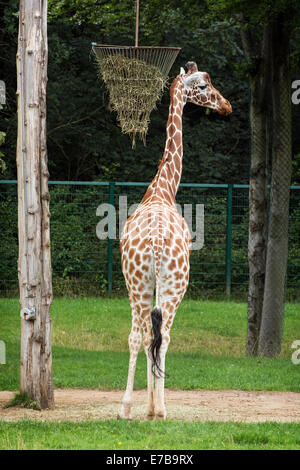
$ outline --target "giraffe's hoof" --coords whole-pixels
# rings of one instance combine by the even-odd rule
[[[130,416],[125,416],[120,413],[117,414],[117,419],[119,420],[123,420],[132,421],[132,417]]]
[[[155,416],[157,420],[166,420],[167,416],[167,414],[165,410],[160,411],[156,412]]]
[[[146,418],[146,419],[151,421],[152,420],[155,418],[155,414],[153,413],[147,413]]]
[[[133,419],[131,417],[131,407],[127,406],[122,406],[120,411],[117,416],[117,419],[129,420]]]
[[[127,401],[123,402],[119,412],[118,415],[118,419],[122,419],[131,420],[131,402],[125,402]]]

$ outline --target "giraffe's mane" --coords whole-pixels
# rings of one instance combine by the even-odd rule
[[[177,75],[179,76],[175,77],[171,85],[170,90],[170,94],[171,104],[174,95],[174,91],[178,83],[178,82],[182,82],[182,78],[181,75]],[[164,156],[164,154],[160,160],[159,159],[158,173],[159,173],[161,169],[165,162]],[[182,84],[183,86],[183,83]]]
[[[153,190],[155,193],[155,189],[157,186],[157,181],[159,177],[163,167],[166,162],[166,148],[165,151],[163,155],[159,161],[158,169],[156,174],[154,178],[148,188],[146,192],[142,201],[143,203],[152,193],[153,195]],[[177,75],[179,76],[175,77],[170,87],[170,106],[172,106],[173,97],[174,95],[174,91],[179,82],[181,82],[183,88],[184,85],[182,79],[182,75]],[[170,111],[169,113],[169,118],[170,116]],[[168,122],[169,124],[169,120],[168,118]]]

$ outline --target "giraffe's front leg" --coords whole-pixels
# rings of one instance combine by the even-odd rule
[[[131,419],[132,398],[134,381],[135,370],[136,366],[136,362],[142,339],[142,335],[139,327],[134,325],[133,324],[131,332],[129,336],[129,345],[130,355],[128,375],[127,384],[126,390],[123,398],[121,408],[119,413],[118,418]]]

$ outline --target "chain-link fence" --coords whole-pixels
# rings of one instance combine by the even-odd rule
[[[131,205],[139,203],[149,183],[67,182],[50,182],[51,240],[54,294],[59,295],[104,295],[107,291],[118,294],[126,293],[120,262],[119,237],[119,221],[123,220]],[[210,297],[227,294],[246,294],[248,282],[248,193],[249,189],[247,185],[181,184],[177,196],[177,202],[180,206],[184,215],[191,209],[192,218],[193,242],[201,246],[202,227],[196,226],[200,219],[196,217],[198,209],[204,206],[204,247],[192,250],[189,290],[190,295],[200,297]],[[17,259],[18,255],[17,222],[17,185],[15,181],[0,181],[0,222],[1,226],[0,261],[0,295],[18,295]],[[289,254],[287,274],[287,288],[290,296],[295,297],[300,294],[300,186],[292,186],[291,191],[289,227]],[[107,207],[102,204],[110,204],[115,208],[110,220],[116,224],[116,239],[99,239],[96,234],[97,226],[100,222],[107,232]]]

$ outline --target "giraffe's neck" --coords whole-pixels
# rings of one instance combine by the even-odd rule
[[[156,175],[152,181],[141,203],[147,202],[154,195],[165,200],[165,202],[172,205],[176,204],[175,199],[180,182],[182,170],[182,156],[183,152],[182,139],[182,124],[183,100],[182,98],[183,84],[179,78],[172,83],[170,94],[171,99],[167,124],[166,139],[165,150]]]

